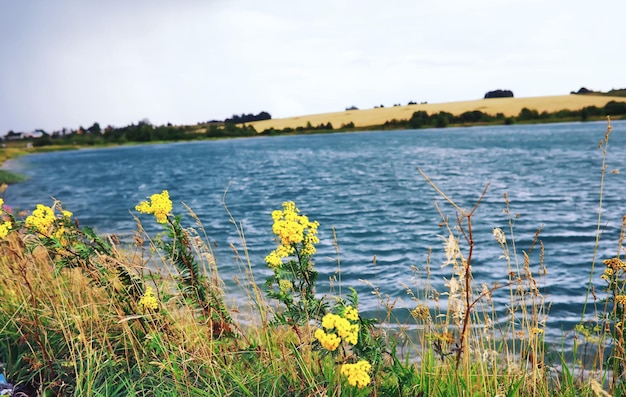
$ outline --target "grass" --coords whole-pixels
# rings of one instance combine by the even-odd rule
[[[539,230],[528,248],[515,245],[512,214],[508,230],[493,231],[509,276],[490,286],[473,277],[471,264],[477,246],[473,240],[472,217],[481,199],[471,209],[464,209],[431,182],[444,201],[438,207],[447,232],[443,246],[448,272],[445,291],[435,290],[430,261],[413,270],[420,275],[415,285],[404,285],[409,304],[404,308],[380,294],[376,285],[369,283],[382,308],[379,318],[366,318],[358,313],[358,295],[341,281],[340,260],[337,264],[337,287],[344,294],[321,296],[315,293],[316,272],[313,262],[319,224],[303,216],[291,202],[272,213],[277,247],[265,258],[272,274],[263,282],[256,279],[246,249],[244,234],[232,217],[242,242],[232,246],[240,271],[239,284],[246,299],[234,306],[224,294],[218,266],[201,223],[190,207],[186,218],[171,213],[171,200],[165,191],[136,206],[140,215],[132,244],[122,244],[113,236],[99,236],[86,226],[82,228],[58,203],[38,208],[26,217],[3,212],[0,232],[0,369],[12,383],[22,385],[31,395],[118,396],[276,396],[586,396],[625,395],[623,323],[624,319],[626,264],[622,259],[626,217],[615,257],[606,259],[603,275],[606,289],[590,284],[589,298],[600,311],[581,314],[581,325],[575,330],[574,360],[544,340],[548,306],[540,288],[547,273]],[[144,233],[141,220],[158,223],[164,231],[153,236]],[[610,134],[610,123],[600,148],[606,157]],[[584,352],[592,352],[592,362],[582,366]],[[598,236],[604,220],[598,218]],[[401,309],[409,312],[408,318],[401,317]],[[506,200],[505,213],[512,213]]]

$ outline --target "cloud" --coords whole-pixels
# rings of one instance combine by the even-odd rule
[[[297,3],[281,0],[265,3],[250,0],[177,2],[154,0],[92,2],[64,0],[53,2],[0,2],[0,87],[0,133],[16,130],[75,128],[92,123],[125,125],[146,117],[155,123],[189,123],[266,110],[276,117],[341,110],[353,104],[360,107],[416,101],[442,102],[478,98],[493,88],[512,89],[517,96],[565,94],[584,85],[596,90],[619,88],[626,56],[615,48],[614,39],[623,36],[623,26],[612,17],[626,12],[626,3],[604,0],[591,10],[581,1],[500,1],[492,0],[433,2],[320,1],[312,3]]]

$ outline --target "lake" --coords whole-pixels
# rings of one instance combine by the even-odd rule
[[[404,288],[423,284],[424,272],[413,273],[412,266],[422,270],[430,256],[432,282],[439,291],[452,269],[439,266],[445,259],[442,236],[447,234],[435,205],[454,221],[455,213],[417,171],[419,166],[459,207],[471,209],[487,184],[489,188],[473,219],[475,247],[472,269],[477,283],[507,282],[507,269],[498,244],[492,236],[492,228],[502,228],[510,238],[509,221],[505,212],[504,193],[508,194],[518,252],[527,250],[540,226],[548,274],[542,282],[542,290],[551,306],[548,326],[559,336],[579,322],[593,258],[599,207],[602,155],[597,145],[606,133],[606,122],[592,122],[345,133],[267,137],[116,147],[30,155],[7,162],[4,168],[30,176],[28,181],[8,187],[4,201],[15,208],[32,210],[37,203],[51,204],[51,197],[61,200],[82,224],[92,226],[101,233],[114,233],[128,237],[135,228],[133,206],[152,194],[167,189],[174,202],[174,212],[183,213],[182,201],[191,207],[200,218],[214,247],[218,266],[230,292],[237,294],[233,279],[240,274],[229,244],[242,245],[223,205],[223,201],[244,230],[257,281],[263,282],[268,272],[263,259],[274,247],[270,211],[281,208],[282,201],[294,200],[302,212],[320,223],[316,266],[320,273],[320,292],[326,291],[338,264],[331,228],[336,230],[341,266],[342,288],[355,287],[359,291],[362,312],[375,313],[379,304],[370,287],[359,280],[366,279],[392,300],[398,299],[397,308],[414,307]],[[600,260],[616,255],[622,216],[626,213],[626,176],[610,170],[626,171],[626,122],[615,120],[609,143],[601,225],[603,231],[595,280],[597,292],[604,286],[599,276],[604,267]],[[155,233],[158,229],[152,217],[140,215],[148,232]],[[531,255],[532,269],[538,269],[539,251],[537,246]],[[501,292],[503,302],[508,301],[506,290]]]

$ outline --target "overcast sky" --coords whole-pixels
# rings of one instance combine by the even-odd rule
[[[270,112],[274,118],[345,110],[349,105],[364,108],[413,101],[435,103],[483,98],[485,92],[495,89],[511,89],[517,97],[567,94],[583,86],[597,91],[626,87],[626,0],[428,0],[384,1],[207,0],[179,1],[143,0],[0,0],[0,132],[87,127],[93,124],[123,126],[147,118],[154,124],[189,124],[244,113]]]

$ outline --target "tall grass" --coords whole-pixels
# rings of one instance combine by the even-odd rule
[[[138,216],[133,244],[122,244],[113,236],[101,237],[88,228],[82,228],[59,203],[39,207],[26,217],[3,210],[0,231],[0,364],[7,378],[33,395],[116,396],[276,396],[367,396],[586,396],[625,395],[623,335],[626,265],[622,259],[626,220],[625,216],[615,258],[604,260],[603,288],[594,284],[592,266],[589,289],[595,312],[581,315],[573,361],[562,351],[555,351],[544,339],[550,307],[541,290],[547,276],[540,229],[528,247],[517,247],[514,231],[515,220],[505,195],[502,206],[509,217],[508,230],[494,229],[494,239],[501,249],[500,262],[507,267],[507,278],[491,285],[473,277],[472,259],[479,247],[474,242],[472,220],[483,196],[468,210],[460,206],[421,172],[442,199],[437,206],[446,229],[440,249],[445,252],[445,291],[434,288],[440,282],[432,278],[430,258],[422,267],[414,267],[415,285],[404,284],[408,305],[381,295],[373,280],[367,280],[383,309],[379,318],[366,318],[358,313],[358,296],[350,285],[342,285],[340,258],[333,284],[337,284],[339,294],[322,296],[315,292],[317,274],[314,263],[317,223],[302,215],[292,202],[271,213],[278,247],[265,258],[272,272],[265,284],[255,278],[242,227],[230,216],[241,238],[241,245],[231,247],[242,276],[237,280],[245,300],[233,306],[225,296],[219,270],[200,220],[189,207],[187,217],[172,214],[168,192],[154,195],[136,207],[139,212],[151,214],[164,232],[148,236]],[[586,348],[593,350],[594,360],[586,366],[581,365]],[[608,145],[610,123],[602,144]],[[335,241],[338,257],[340,244]]]

